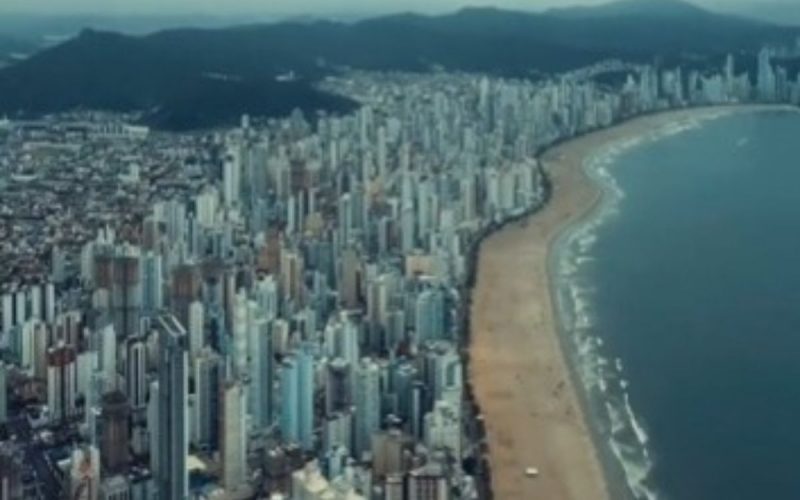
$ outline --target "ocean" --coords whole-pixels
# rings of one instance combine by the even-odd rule
[[[800,499],[800,112],[744,112],[711,120],[686,120],[606,148],[590,160],[589,170],[606,192],[602,203],[592,215],[565,231],[552,255],[553,281],[568,354],[587,395],[588,410],[604,462],[632,498],[680,500],[751,500]]]

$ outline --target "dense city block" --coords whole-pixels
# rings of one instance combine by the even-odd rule
[[[549,195],[547,175],[537,156],[549,145],[648,112],[692,106],[754,102],[800,103],[800,80],[772,60],[793,56],[790,50],[763,49],[755,73],[738,70],[734,56],[713,72],[609,62],[535,81],[458,73],[348,72],[322,82],[323,89],[360,103],[358,111],[343,116],[294,114],[282,119],[242,118],[240,127],[172,135],[133,125],[131,116],[79,111],[30,121],[0,121],[0,498],[159,499],[218,498],[436,500],[489,498],[491,494],[481,416],[467,383],[468,308],[474,252],[482,237],[501,225],[540,208]]]

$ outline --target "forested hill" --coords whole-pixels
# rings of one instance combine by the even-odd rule
[[[424,71],[435,68],[524,76],[536,72],[560,72],[610,57],[647,61],[655,57],[700,57],[730,51],[751,50],[768,41],[790,41],[800,30],[713,13],[678,0],[624,0],[602,6],[554,10],[543,13],[526,13],[474,7],[439,17],[404,14],[376,18],[350,24],[324,21],[253,25],[216,29],[171,29],[144,36],[133,36],[91,30],[0,71],[0,114],[33,114],[79,108],[121,110],[147,110],[146,121],[165,128],[194,128],[234,122],[241,112],[270,116],[284,115],[297,107],[308,113],[318,110],[348,111],[355,103],[315,90],[313,81],[344,68]],[[295,79],[277,78],[292,72]]]

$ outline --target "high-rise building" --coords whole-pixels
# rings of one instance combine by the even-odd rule
[[[100,460],[97,448],[90,446],[76,448],[72,453],[71,462],[69,490],[69,498],[76,500],[99,500],[99,494],[101,477],[100,472]]]
[[[449,402],[441,400],[436,402],[433,410],[424,417],[424,437],[425,443],[430,449],[446,451],[456,460],[460,460],[462,447],[462,435],[461,416],[460,409],[454,406]]]
[[[77,410],[75,405],[76,399],[76,353],[73,347],[60,342],[57,346],[50,349],[47,356],[47,379],[48,407],[50,411],[51,421],[63,421],[76,415]]]
[[[188,344],[187,332],[174,316],[164,315],[157,318],[154,326],[158,336],[159,361],[158,380],[158,406],[156,426],[158,430],[158,440],[155,452],[158,456],[158,468],[153,471],[160,500],[184,500],[188,498],[188,474],[187,467],[188,445]]]
[[[356,459],[361,459],[364,453],[370,451],[372,435],[380,429],[381,417],[381,401],[380,368],[375,361],[365,357],[358,366],[355,376],[355,405],[356,409],[353,452]]]
[[[271,323],[261,316],[250,323],[250,343],[250,371],[248,391],[248,406],[252,415],[254,429],[265,432],[272,423],[274,380],[274,352],[272,338]],[[259,309],[255,302],[251,302],[251,315]]]
[[[114,391],[103,395],[102,400],[102,410],[101,425],[102,429],[101,442],[101,455],[104,474],[116,474],[125,472],[128,464],[129,433],[128,424],[130,409],[126,396],[120,391]]]
[[[202,227],[209,228],[215,226],[219,199],[218,190],[213,186],[206,186],[202,192],[195,197],[195,202],[197,221]]]
[[[240,382],[236,381],[226,383],[223,389],[223,417],[220,421],[222,442],[221,448],[222,456],[222,483],[227,492],[239,491],[246,485],[247,473],[247,467],[246,430],[245,426],[246,412],[245,394]]]
[[[160,254],[150,251],[142,254],[140,267],[141,275],[142,310],[144,314],[152,315],[161,309],[164,305],[162,257]]]
[[[413,442],[399,430],[392,430],[375,433],[372,438],[372,470],[374,475],[378,477],[383,477],[393,474],[401,474],[406,472],[406,458],[407,454],[412,448]]]
[[[327,416],[323,424],[323,449],[324,453],[330,453],[337,449],[342,448],[348,450],[348,457],[352,444],[352,434],[353,424],[352,411],[348,409],[348,411]]]
[[[43,300],[42,287],[37,284],[30,287],[29,291],[30,297],[30,317],[37,319],[44,319],[43,308]]]
[[[0,360],[0,427],[7,421],[7,404],[8,382],[7,364]]]
[[[223,195],[225,206],[231,208],[238,205],[241,192],[241,155],[239,151],[235,149],[231,149],[227,157],[224,162],[223,169]]]
[[[432,389],[432,395],[433,401],[444,400],[449,402],[456,408],[460,407],[463,383],[461,358],[455,347],[446,342],[438,345],[427,354],[429,367],[428,374],[428,387]]]
[[[132,337],[127,340],[126,371],[125,370],[126,381],[126,393],[132,409],[137,410],[144,409],[146,404],[147,390],[147,347],[144,337]]]
[[[352,372],[350,364],[342,358],[336,358],[328,363],[326,373],[325,384],[326,382],[325,404],[326,415],[331,415],[348,410],[353,405],[352,388]]]
[[[776,97],[776,78],[771,61],[772,56],[771,52],[768,48],[764,48],[759,52],[758,59],[758,75],[757,79],[758,93],[758,98],[763,101],[770,102],[774,101]]]
[[[118,384],[117,363],[117,338],[116,333],[112,324],[108,324],[97,331],[94,336],[98,345],[93,346],[98,353],[98,366],[104,386],[103,391],[112,391],[116,389]]]
[[[250,346],[249,347],[250,333],[249,329],[250,323],[247,292],[242,288],[234,297],[233,316],[233,356],[229,358],[233,365],[234,375],[243,379],[249,375]]]
[[[283,364],[281,372],[281,412],[280,427],[282,435],[285,440],[299,445],[305,450],[313,450],[313,430],[314,414],[313,410],[314,392],[314,358],[305,345],[304,347],[286,358]]]
[[[159,396],[160,392],[159,381],[154,379],[150,384],[149,389],[149,400],[147,406],[147,419],[148,443],[149,461],[150,469],[154,477],[154,482],[156,490],[160,487],[156,481],[161,467],[162,458],[160,454],[161,430],[159,424],[159,414],[161,401]]]
[[[10,446],[8,447],[0,446],[0,498],[11,500],[24,500],[24,495],[22,481],[23,462],[24,454],[19,448]]]
[[[384,493],[383,500],[405,500],[406,497],[405,492],[405,484],[403,475],[399,474],[390,474],[385,478],[384,485]]]
[[[18,290],[15,295],[15,308],[16,324],[23,324],[29,319],[27,307],[27,298],[26,294],[24,290]]]
[[[117,248],[112,246],[95,255],[94,260],[94,272],[96,289],[107,290],[109,299],[108,310],[118,336],[124,338],[137,333],[141,311],[142,292],[141,294],[140,258],[139,249],[135,247],[125,246]]]
[[[221,406],[220,401],[220,395],[223,365],[220,357],[211,347],[205,347],[194,360],[195,401],[193,408],[193,441],[198,448],[212,451],[218,449],[219,443],[219,418]]]
[[[201,301],[193,301],[189,307],[189,338],[190,356],[193,360],[205,345],[205,307]]]
[[[177,266],[172,269],[171,289],[170,298],[170,309],[176,317],[180,324],[185,325],[189,325],[189,310],[190,306],[198,297],[201,285],[201,281],[197,266],[186,264]]]
[[[14,317],[13,295],[10,293],[6,293],[1,296],[0,300],[2,303],[2,330],[5,335],[10,335],[12,327],[16,324]]]
[[[257,281],[255,289],[255,298],[258,303],[260,311],[267,320],[272,320],[278,316],[280,304],[280,298],[278,288],[278,284],[273,275],[267,275]]]
[[[431,287],[425,289],[417,295],[415,317],[415,323],[418,343],[422,343],[444,339],[445,335],[445,309],[443,293],[440,289]]]
[[[343,251],[340,263],[339,280],[339,299],[343,308],[348,309],[354,309],[359,307],[360,301],[360,291],[359,287],[361,272],[360,262],[356,250],[351,247]]]
[[[245,404],[245,394],[241,382],[225,382],[222,392],[222,418],[220,422],[220,434],[222,442],[221,448],[222,456],[222,484],[226,491],[230,493],[241,490],[246,485],[247,477],[247,438],[245,424],[246,417]]]
[[[410,472],[408,477],[407,490],[408,500],[451,500],[451,496],[446,477],[440,466],[432,464]]]
[[[299,309],[304,303],[304,283],[303,281],[305,269],[303,257],[301,253],[296,250],[284,249],[281,253],[281,261],[280,265],[281,271],[282,290],[289,305]]]

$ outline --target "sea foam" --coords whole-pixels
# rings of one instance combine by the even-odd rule
[[[615,356],[610,363],[602,337],[602,329],[596,325],[593,300],[595,288],[587,283],[587,271],[598,262],[591,253],[599,242],[598,230],[619,214],[620,206],[625,201],[625,193],[611,171],[619,156],[636,147],[699,127],[708,119],[716,118],[723,113],[713,113],[702,119],[687,119],[665,125],[607,145],[585,161],[584,167],[588,175],[599,185],[603,192],[600,204],[590,216],[573,224],[561,237],[557,243],[554,283],[555,298],[560,319],[575,359],[575,368],[590,405],[599,409],[594,412],[600,419],[595,426],[599,435],[608,443],[608,451],[618,465],[631,496],[638,500],[662,500],[664,496],[652,486],[652,474],[655,464],[645,423],[636,413],[628,391],[631,383],[624,375],[623,361]]]

